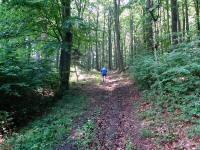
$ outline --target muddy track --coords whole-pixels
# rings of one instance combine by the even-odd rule
[[[132,143],[132,146],[137,150],[148,150],[153,149],[150,142],[143,140],[140,136],[141,125],[137,117],[137,107],[136,105],[140,98],[139,93],[133,81],[126,76],[120,76],[115,74],[111,74],[113,75],[108,76],[105,83],[101,83],[100,85],[90,85],[83,88],[83,92],[85,92],[91,100],[91,106],[94,112],[96,108],[100,109],[100,115],[95,118],[97,128],[95,130],[96,137],[93,142],[96,148],[95,149],[102,150],[125,150],[128,144]],[[90,110],[89,116],[92,116],[92,111]],[[65,148],[59,149],[64,150]],[[91,149],[94,149],[92,146]]]

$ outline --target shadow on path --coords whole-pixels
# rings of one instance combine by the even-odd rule
[[[142,139],[140,135],[141,125],[137,117],[137,103],[140,99],[139,93],[133,81],[126,76],[120,76],[116,74],[111,74],[113,75],[108,76],[105,83],[101,83],[101,84],[97,86],[92,84],[88,86],[83,86],[82,89],[91,100],[91,108],[89,108],[89,113],[84,116],[90,117],[97,107],[101,110],[100,115],[95,118],[96,126],[95,133],[96,137],[93,142],[90,149],[107,150],[125,150],[128,142],[131,142],[134,149],[141,150],[147,150],[154,149],[150,141]],[[61,150],[72,150],[72,148],[66,145],[58,149]],[[82,120],[86,120],[88,119],[83,117]]]

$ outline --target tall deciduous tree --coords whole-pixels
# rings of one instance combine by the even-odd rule
[[[134,48],[133,41],[134,40],[133,35],[134,26],[134,22],[133,18],[134,20],[133,15],[131,10],[130,13],[130,51],[131,59],[133,59],[134,52]]]
[[[112,12],[111,8],[109,8],[108,23],[108,59],[109,63],[108,66],[109,70],[111,70],[113,66],[112,65],[112,56],[113,58],[112,51]]]
[[[196,18],[195,16],[196,20],[196,24],[198,33],[199,36],[200,34],[200,9],[199,11],[200,7],[200,0],[194,0],[195,9],[196,13]]]
[[[177,0],[171,0],[171,8],[172,22],[172,38],[173,44],[178,44],[178,38],[177,34],[178,30],[178,7]]]
[[[96,21],[96,36],[95,34],[96,38],[96,42],[95,40],[96,44],[96,70],[100,70],[99,61],[99,54],[98,41],[98,36],[99,22],[99,8],[97,8],[97,12]]]
[[[62,7],[62,23],[65,24],[65,25],[62,31],[62,43],[60,59],[60,73],[61,83],[60,88],[62,93],[64,90],[68,90],[69,86],[70,69],[71,61],[71,54],[72,42],[72,38],[71,25],[66,21],[70,19],[71,15],[71,0],[63,0],[61,1]]]
[[[185,2],[185,12],[186,22],[186,26],[187,38],[188,42],[190,40],[189,33],[190,29],[189,22],[189,12],[188,8],[189,10],[188,6],[189,8],[188,4],[188,0],[183,1]]]
[[[146,3],[146,18],[145,27],[146,31],[145,31],[146,33],[145,38],[146,44],[148,49],[151,50],[152,54],[153,53],[154,47],[154,43],[153,28],[153,22],[152,18],[150,14],[150,12],[153,7],[153,1],[151,0],[147,0]]]
[[[114,4],[115,16],[115,25],[116,41],[117,54],[118,62],[118,66],[117,66],[120,71],[122,71],[124,66],[123,63],[124,65],[123,60],[123,51],[121,50],[120,41],[121,37],[120,39],[120,23],[119,19],[120,9],[120,0],[114,0]]]

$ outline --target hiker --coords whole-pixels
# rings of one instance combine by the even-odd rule
[[[107,71],[106,67],[104,67],[101,69],[101,73],[103,78],[103,82],[104,82],[107,75]]]

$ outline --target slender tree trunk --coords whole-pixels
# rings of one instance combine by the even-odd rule
[[[178,16],[177,14],[178,18],[178,33],[179,37],[178,35],[179,39],[179,43],[183,42],[182,41],[182,32],[181,23],[179,10],[178,11]],[[179,8],[179,4],[178,7]]]
[[[123,51],[121,50],[120,41],[120,23],[119,19],[120,7],[120,0],[116,1],[118,0],[114,0],[115,19],[115,23],[116,37],[116,43],[118,58],[117,56],[118,60],[118,66],[117,66],[120,72],[121,71],[122,71],[124,66],[123,65]]]
[[[102,42],[102,66],[105,66],[105,27],[106,23],[105,25],[106,21],[106,15],[104,11],[104,18],[102,19],[104,19],[103,23],[104,21],[103,25],[103,29]]]
[[[200,35],[200,13],[199,9],[200,1],[198,0],[194,0],[195,9],[196,13],[196,18],[195,16],[197,28],[198,35]]]
[[[167,10],[167,33],[169,38],[169,42],[171,45],[171,40],[170,27],[170,13],[169,8],[170,8],[169,4],[169,0],[166,0]]]
[[[99,19],[99,10],[97,10],[97,14],[96,23],[96,70],[100,70],[99,61],[99,55],[98,42],[98,33]]]
[[[108,21],[108,49],[109,53],[108,51],[109,66],[108,64],[109,67],[108,67],[110,71],[112,68],[112,15],[111,10],[109,10]]]
[[[115,69],[119,68],[118,67],[118,57],[117,59],[118,55],[117,46],[116,42],[117,44],[116,39],[116,33],[114,30],[113,34],[114,36],[114,40],[113,38],[114,42],[114,59]]]
[[[186,22],[186,27],[187,37],[187,41],[190,41],[190,37],[189,32],[190,32],[189,23],[189,16],[188,11],[189,13],[188,6],[188,0],[185,0],[185,8]]]
[[[183,32],[183,40],[185,40],[186,24],[186,20],[185,17],[186,19],[185,13],[185,8],[184,10],[185,6],[185,5],[186,4],[182,3],[182,19],[183,25],[182,26],[183,30],[182,28]]]
[[[154,48],[154,44],[153,29],[153,25],[152,18],[149,12],[149,11],[153,6],[153,1],[151,0],[147,0],[146,5],[147,12],[145,28],[146,28],[146,41],[147,49],[149,49],[153,55]]]
[[[124,40],[122,42],[123,46],[122,51],[123,49],[124,59],[123,57],[124,61],[124,66],[125,68],[127,59],[126,46],[126,32],[127,34],[126,30],[125,33]]]
[[[178,38],[177,34],[178,30],[178,7],[177,0],[171,0],[171,7],[172,21],[172,40],[174,45],[178,44]]]
[[[60,59],[60,79],[61,81],[60,86],[60,90],[63,94],[64,91],[69,89],[69,81],[70,73],[71,55],[72,39],[72,35],[70,27],[64,30],[63,29],[62,42],[61,52]],[[62,17],[63,22],[69,19],[71,15],[71,10],[70,6],[71,4],[71,0],[63,0],[61,1],[62,5]]]
[[[134,53],[134,49],[133,40],[134,40],[133,35],[134,26],[133,15],[131,11],[130,15],[131,13],[130,18],[130,55],[132,60],[133,58]]]
[[[94,70],[96,66],[95,63],[96,63],[95,60],[95,53],[93,49],[93,47],[91,52],[92,54],[92,67]]]

